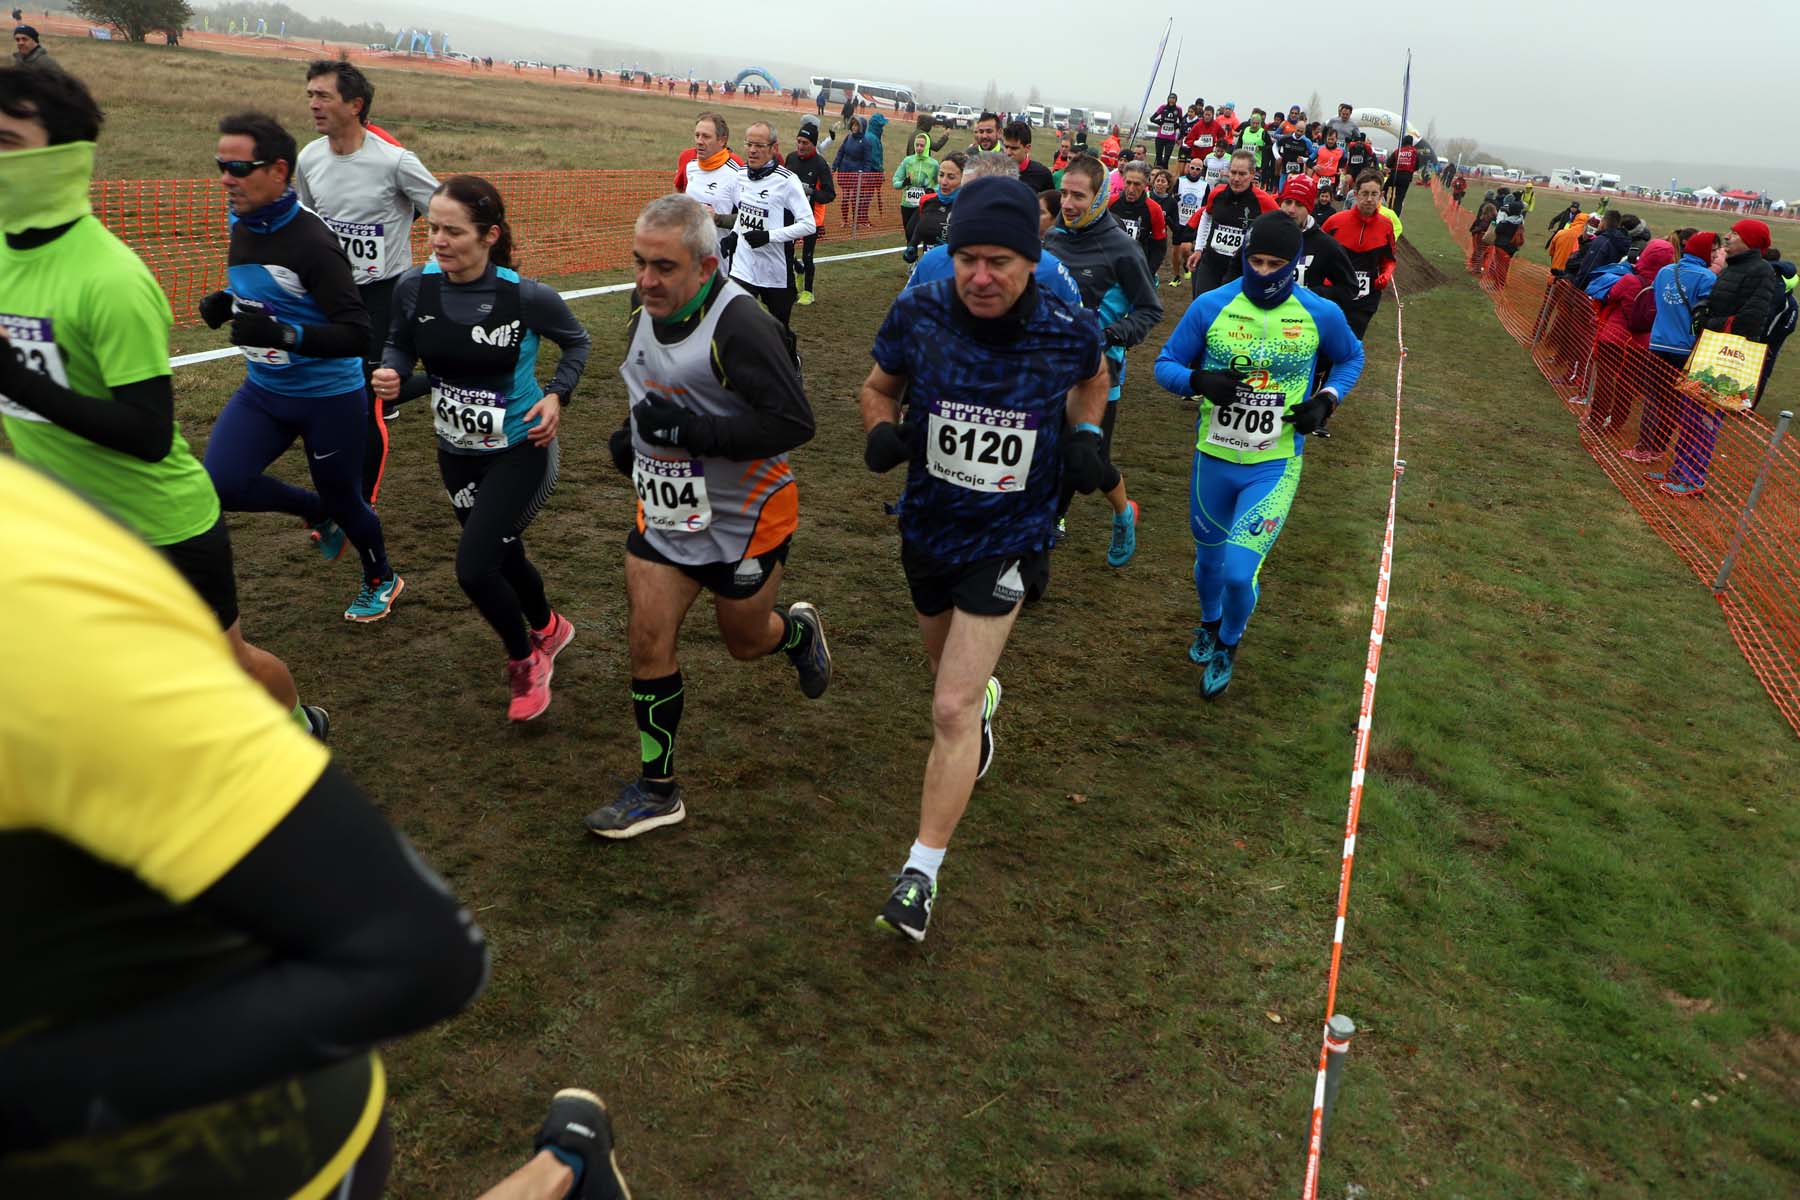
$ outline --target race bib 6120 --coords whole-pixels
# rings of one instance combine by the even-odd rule
[[[1038,435],[1038,418],[1036,414],[947,400],[934,400],[929,405],[927,470],[932,476],[973,491],[1000,493],[1022,491],[1028,478]]]

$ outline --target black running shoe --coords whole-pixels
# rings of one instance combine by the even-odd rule
[[[686,815],[679,786],[666,799],[649,790],[640,777],[626,785],[616,800],[590,813],[585,819],[586,829],[597,836],[615,840],[631,838],[653,829],[682,822]]]
[[[879,927],[902,935],[914,942],[922,941],[926,933],[937,891],[937,884],[921,872],[905,869],[895,879],[895,885],[889,899],[875,920]]]
[[[311,735],[321,742],[328,742],[330,727],[330,714],[323,706],[301,704],[300,707],[308,722]]]
[[[571,1192],[569,1200],[630,1200],[630,1192],[617,1165],[609,1114],[602,1099],[594,1093],[581,1088],[565,1088],[555,1094],[546,1117],[533,1143],[533,1155],[551,1146],[584,1163],[579,1185]]]
[[[805,649],[788,652],[788,656],[797,671],[802,692],[809,699],[816,699],[822,696],[830,685],[832,662],[821,618],[815,606],[803,601],[792,604],[788,610],[789,619],[809,630],[810,636]]]

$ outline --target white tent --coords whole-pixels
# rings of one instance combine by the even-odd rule
[[[1786,211],[1790,206],[1788,201],[1782,200],[1775,200],[1770,205],[1771,211],[1779,212]]]
[[[1715,199],[1723,194],[1707,185],[1694,191],[1693,194],[1696,198],[1703,199]]]

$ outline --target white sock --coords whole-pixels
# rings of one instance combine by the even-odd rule
[[[908,859],[903,870],[912,870],[921,873],[934,882],[947,852],[947,848],[930,848],[915,840],[911,848]]]

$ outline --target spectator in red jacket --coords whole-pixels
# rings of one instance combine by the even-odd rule
[[[1593,401],[1583,427],[1597,434],[1616,433],[1624,426],[1630,414],[1633,393],[1641,389],[1649,371],[1647,364],[1630,362],[1632,348],[1647,353],[1655,312],[1654,279],[1657,271],[1677,258],[1673,245],[1662,238],[1649,241],[1632,270],[1625,273],[1608,292],[1598,311],[1595,353],[1596,371]]]

